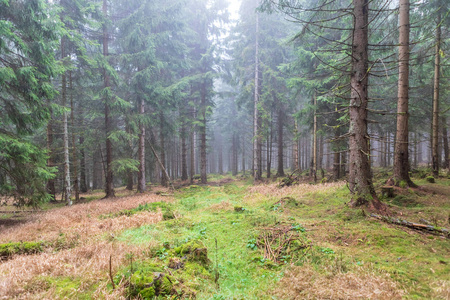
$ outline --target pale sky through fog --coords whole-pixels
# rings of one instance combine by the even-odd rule
[[[232,19],[237,19],[238,17],[238,13],[241,1],[242,0],[228,0],[229,2],[229,10]]]

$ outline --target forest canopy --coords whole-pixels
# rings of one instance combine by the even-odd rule
[[[373,187],[373,168],[392,169],[392,185],[415,187],[409,173],[419,166],[430,166],[435,177],[450,167],[448,133],[450,107],[448,82],[449,2],[440,0],[411,2],[404,0],[351,1],[241,0],[238,14],[229,11],[229,3],[224,0],[177,0],[171,1],[113,0],[91,1],[1,0],[0,6],[0,194],[20,205],[36,205],[59,196],[70,205],[83,191],[104,189],[107,198],[115,196],[115,187],[124,186],[144,193],[153,182],[172,187],[174,181],[207,183],[209,175],[214,173],[250,176],[256,181],[304,175],[314,182],[347,180],[352,196],[351,206],[368,205],[378,210],[383,210]]]

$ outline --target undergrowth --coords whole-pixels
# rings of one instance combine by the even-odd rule
[[[144,222],[95,237],[110,248],[116,259],[110,275],[98,280],[86,280],[78,275],[45,276],[35,277],[35,283],[27,282],[28,292],[39,291],[39,285],[62,298],[96,298],[99,294],[108,295],[112,298],[120,296],[148,299],[188,298],[207,299],[402,299],[446,299],[450,296],[449,239],[381,222],[372,218],[362,209],[352,209],[347,206],[350,196],[348,189],[344,183],[319,184],[315,185],[303,184],[279,189],[277,183],[253,186],[247,181],[233,181],[217,186],[192,185],[175,192],[174,199],[167,203],[161,200],[97,214],[95,219],[99,226],[112,226],[114,221],[124,224],[151,212],[159,212],[163,215],[159,222]],[[449,227],[448,179],[437,179],[435,184],[428,184],[421,173],[414,181],[425,186],[423,190],[397,189],[395,198],[383,199],[392,211],[413,222],[424,220],[442,227]],[[74,244],[69,251],[77,251],[80,245]],[[77,290],[84,291],[76,295]]]

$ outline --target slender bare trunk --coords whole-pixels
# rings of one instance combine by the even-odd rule
[[[146,188],[145,164],[145,126],[142,120],[140,120],[139,125],[139,131],[140,129],[139,137],[138,156],[139,160],[138,179],[138,183],[137,190],[140,194],[141,193],[145,192]],[[143,118],[145,113],[145,103],[144,99],[140,99],[139,108],[140,117]]]
[[[62,90],[61,94],[62,100],[62,105],[64,109],[63,118],[63,136],[64,168],[64,201],[70,206],[72,205],[71,196],[70,166],[69,153],[69,145],[68,122],[68,114],[66,110],[67,92],[67,83],[66,74],[67,73],[63,72],[62,77]],[[66,56],[65,51],[64,36],[61,40],[61,51],[62,59],[65,59]]]
[[[284,163],[283,165],[284,160],[283,147],[284,142],[283,139],[283,121],[284,116],[283,112],[283,108],[280,101],[279,105],[280,105],[278,112],[277,128],[278,142],[278,164],[276,177],[281,177],[285,176],[284,169]]]
[[[270,121],[270,127],[269,136],[266,142],[266,164],[267,168],[266,172],[267,176],[265,177],[270,178],[271,176],[271,162],[272,144],[273,135],[272,130],[272,121]]]
[[[86,158],[85,151],[84,146],[85,148],[84,141],[84,136],[80,135],[79,139],[80,149],[80,192],[85,193],[89,190],[88,189],[86,174]]]
[[[201,179],[201,183],[206,185],[207,181],[207,154],[206,133],[206,96],[207,98],[206,91],[206,84],[204,81],[201,88],[201,119],[202,125],[200,128],[200,147]]]
[[[439,88],[440,82],[440,58],[441,28],[441,15],[440,10],[438,13],[436,35],[435,55],[434,82],[433,108],[432,123],[432,166],[433,174],[436,178],[439,174],[439,154],[438,150],[439,128],[439,102],[440,92]]]
[[[186,128],[185,111],[183,108],[182,113],[182,117],[181,138],[181,180],[184,181],[188,179],[187,160],[187,155]]]
[[[315,183],[317,180],[317,116],[316,112],[317,102],[316,92],[314,90],[313,101],[314,108],[313,113],[313,119],[312,146],[311,153],[312,151],[311,164],[311,169],[310,176],[313,177]]]
[[[160,112],[160,162],[162,170],[161,179],[161,185],[165,187],[169,186],[168,185],[168,178],[166,170],[166,160],[165,145],[164,124],[164,116],[162,112]]]
[[[399,67],[398,90],[397,117],[397,126],[394,157],[394,180],[396,185],[398,185],[402,182],[404,182],[409,186],[415,186],[409,176],[409,135],[408,122],[409,114],[408,110],[409,100],[409,36],[410,32],[409,11],[410,7],[409,0],[400,0],[399,19]]]
[[[106,165],[105,188],[105,198],[115,197],[115,193],[113,185],[112,157],[112,142],[110,138],[111,128],[110,106],[109,105],[110,100],[107,94],[105,101],[105,106],[104,110],[105,116],[105,124],[106,146]],[[108,33],[106,24],[103,24],[103,55],[105,59],[109,56],[108,44],[109,40],[108,37]],[[104,88],[108,91],[110,88],[110,81],[109,76],[106,69],[104,71]],[[106,19],[107,17],[107,0],[103,0],[103,14]]]
[[[53,156],[53,123],[51,117],[47,125],[47,147],[48,153],[47,166],[50,167],[54,167]],[[55,180],[53,179],[49,179],[47,183],[47,192],[52,196],[52,200],[56,200],[56,195]]]
[[[254,180],[256,181],[261,179],[262,166],[261,163],[261,140],[259,126],[260,125],[259,110],[258,105],[259,107],[259,14],[260,13],[256,12],[256,30],[255,37],[256,35],[255,48],[255,74],[254,85],[255,83],[254,92],[254,105],[253,143],[253,156]]]
[[[442,118],[441,116],[442,124],[442,133],[444,153],[443,169],[447,169],[450,168],[450,164],[449,160],[450,160],[449,154],[450,156],[449,146],[447,120],[445,116],[443,116]]]
[[[80,193],[78,177],[78,168],[77,149],[75,141],[76,140],[75,133],[74,109],[73,100],[73,91],[72,74],[69,70],[69,85],[70,95],[71,115],[72,137],[72,145],[73,167],[73,176],[74,180],[75,198],[76,201],[79,201],[79,195]]]

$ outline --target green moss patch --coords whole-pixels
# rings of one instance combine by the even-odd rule
[[[111,218],[115,218],[121,216],[131,216],[137,213],[147,211],[157,212],[160,209],[163,213],[163,219],[165,220],[174,218],[174,214],[169,203],[161,202],[153,202],[151,203],[140,204],[138,207],[132,209],[124,210],[114,213],[102,215],[98,218],[102,219]]]
[[[42,252],[42,251],[44,247],[44,243],[42,242],[12,242],[14,243],[10,243],[0,244],[0,258],[3,259],[8,258],[13,255],[16,254],[33,254],[37,253]]]
[[[153,299],[156,297],[166,297],[189,298],[195,297],[201,286],[200,282],[214,280],[209,270],[210,262],[205,245],[199,240],[193,240],[172,249],[167,243],[162,247],[149,252],[149,259],[138,261],[130,264],[130,266],[124,269],[115,276],[115,282],[121,281],[123,277],[128,278],[128,297],[134,298],[138,297],[144,299]]]

